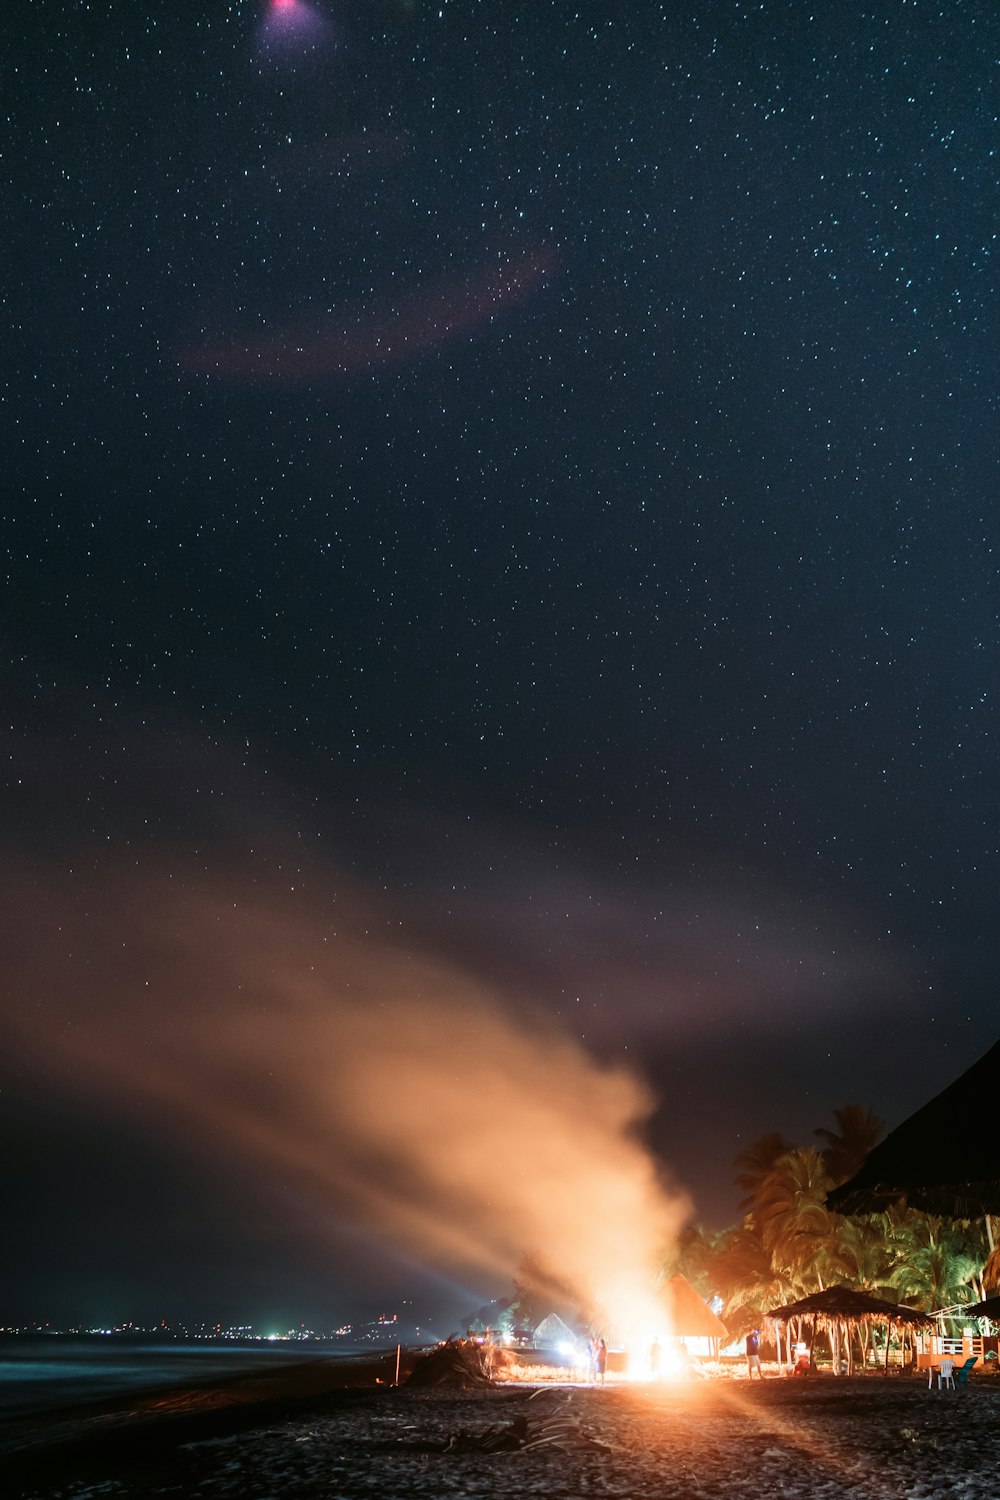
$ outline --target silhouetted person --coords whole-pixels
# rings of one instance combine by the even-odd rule
[[[591,1335],[588,1340],[587,1349],[587,1379],[592,1382],[596,1379],[597,1344],[597,1340]]]
[[[605,1379],[608,1353],[605,1339],[602,1337],[598,1343],[595,1358],[595,1377],[603,1386]]]
[[[649,1351],[649,1366],[651,1378],[658,1380],[660,1376],[661,1358],[661,1348],[658,1339],[654,1339]]]
[[[745,1346],[748,1369],[748,1377],[752,1380],[755,1369],[759,1378],[763,1379],[759,1348],[759,1330],[755,1329],[746,1336]]]

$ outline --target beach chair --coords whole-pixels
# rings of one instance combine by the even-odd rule
[[[954,1386],[964,1386],[968,1384],[969,1375],[971,1371],[977,1363],[977,1356],[973,1355],[966,1359],[963,1364],[954,1370]]]
[[[955,1365],[953,1361],[949,1359],[943,1359],[938,1368],[937,1380],[938,1390],[946,1388],[955,1389],[954,1374]]]

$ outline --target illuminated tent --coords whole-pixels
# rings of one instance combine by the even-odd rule
[[[857,1174],[828,1195],[827,1204],[841,1214],[875,1213],[901,1198],[918,1210],[959,1219],[975,1219],[987,1214],[1000,1214],[1000,1153],[997,1149],[995,1093],[1000,1067],[999,1042],[966,1072],[889,1134],[881,1144],[875,1147]]]
[[[670,1336],[684,1338],[702,1337],[714,1340],[728,1340],[729,1334],[725,1325],[699,1295],[683,1275],[675,1274],[659,1289],[658,1298],[665,1311]]]
[[[540,1349],[557,1348],[564,1345],[575,1346],[576,1340],[574,1333],[564,1321],[555,1313],[550,1313],[535,1329],[533,1340],[535,1347]]]

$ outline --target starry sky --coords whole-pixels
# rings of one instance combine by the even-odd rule
[[[19,1225],[4,1244],[5,1317],[131,1316],[208,1306],[313,1317],[420,1278],[343,1239],[334,1255],[304,1197],[277,1216],[250,1157],[207,1148],[69,1048],[114,1001],[141,1015],[151,973],[158,1017],[177,1015],[198,951],[143,928],[165,879],[193,905],[238,889],[265,909],[305,898],[313,938],[344,894],[376,965],[388,950],[437,960],[652,1086],[647,1138],[708,1224],[735,1217],[732,1157],[765,1130],[806,1142],[835,1106],[857,1101],[897,1123],[996,1041],[998,547],[996,387],[1000,18],[985,0],[810,7],[791,0],[620,5],[460,0],[302,0],[150,6],[14,0],[3,16],[3,352],[4,925],[16,951],[3,1004],[4,1191]],[[110,934],[139,935],[145,979],[108,956]]]

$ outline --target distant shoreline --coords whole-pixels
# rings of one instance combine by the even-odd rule
[[[0,1340],[0,1425],[14,1417],[100,1403],[132,1402],[153,1391],[227,1382],[266,1371],[275,1375],[293,1365],[328,1362],[341,1365],[380,1359],[396,1344],[353,1346],[342,1341],[332,1344],[315,1341],[188,1341],[142,1337],[58,1334],[41,1338],[8,1337]]]
[[[13,1482],[57,1476],[100,1456],[113,1454],[117,1461],[190,1442],[207,1440],[302,1415],[321,1404],[325,1410],[338,1395],[376,1391],[389,1387],[396,1375],[396,1347],[361,1355],[333,1355],[220,1377],[217,1373],[204,1381],[122,1392],[103,1398],[35,1412],[18,1413],[0,1421],[0,1475]],[[400,1352],[400,1380],[406,1379],[419,1352]]]

